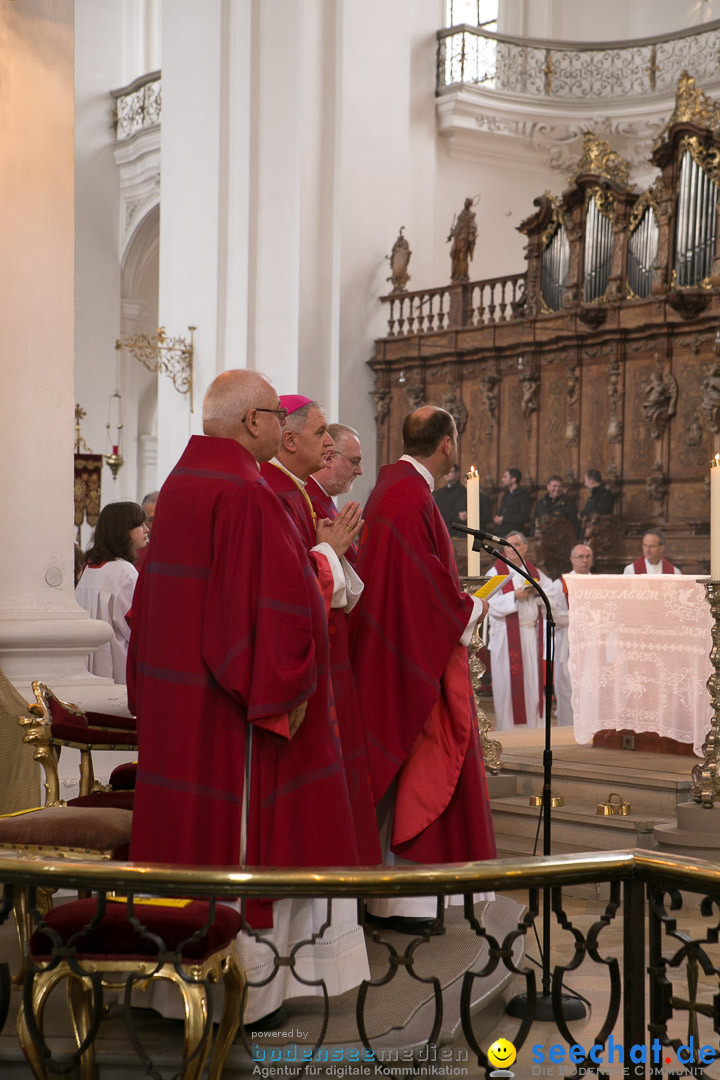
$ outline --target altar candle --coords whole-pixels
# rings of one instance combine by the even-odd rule
[[[711,496],[710,519],[710,576],[713,581],[720,581],[720,454],[716,454],[714,459],[710,463],[710,490]]]
[[[479,475],[473,464],[466,478],[467,504],[467,528],[480,529],[479,512]],[[468,547],[468,577],[480,577],[480,553],[472,550],[474,538],[469,535],[467,539]],[[720,483],[720,469],[718,469],[718,480]],[[720,543],[720,528],[717,535]]]

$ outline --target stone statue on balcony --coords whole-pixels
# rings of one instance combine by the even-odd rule
[[[412,253],[407,240],[403,235],[404,226],[402,226],[393,246],[390,256],[386,256],[390,263],[391,274],[386,280],[392,282],[392,293],[406,292],[407,283],[410,279],[408,272],[409,261]]]
[[[451,260],[451,282],[464,282],[469,280],[469,264],[473,257],[477,234],[476,216],[472,208],[475,201],[471,198],[465,198],[464,208],[453,222],[447,241],[452,243],[450,254]]]

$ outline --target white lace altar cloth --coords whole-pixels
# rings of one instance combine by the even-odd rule
[[[566,577],[569,602],[569,660],[575,740],[580,743],[591,742],[595,733],[605,729],[653,733],[691,744],[699,757],[713,715],[706,683],[712,671],[710,660],[712,618],[704,589],[693,577],[669,575],[577,575]]]

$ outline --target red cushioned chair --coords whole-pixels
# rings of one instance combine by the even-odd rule
[[[45,777],[46,807],[0,817],[0,848],[59,858],[123,859],[128,858],[134,790],[108,791],[96,790],[91,752],[105,750],[133,750],[137,748],[136,722],[133,717],[81,711],[76,706],[63,702],[41,681],[32,683],[36,701],[18,721],[23,730],[23,741],[34,748],[34,759],[42,765]],[[61,800],[57,763],[62,746],[80,750],[80,796],[65,803]],[[18,886],[14,894],[14,910],[20,946],[21,967],[14,981],[22,982],[27,961],[30,921],[26,891]],[[38,890],[37,905],[42,912],[50,909],[52,893],[48,890]]]
[[[209,1079],[218,1080],[240,1023],[244,977],[232,954],[232,942],[241,928],[241,916],[235,909],[218,903],[213,914],[210,903],[199,901],[184,902],[185,906],[169,906],[172,901],[134,902],[114,902],[101,897],[71,902],[49,913],[30,939],[30,952],[34,967],[28,977],[32,979],[32,1013],[42,1038],[44,1005],[50,992],[61,980],[67,979],[68,1000],[81,1066],[81,1076],[87,1079],[97,1076],[93,1032],[93,1008],[99,1022],[101,1001],[93,995],[93,976],[100,976],[102,988],[124,991],[128,1007],[133,983],[161,979],[174,983],[183,997],[185,1016],[183,1078],[197,1080],[202,1073],[212,1037],[211,1006],[205,980],[210,983],[224,982],[225,1001],[210,1064]],[[48,1080],[50,1073],[43,1065],[43,1054],[31,1037],[24,1003],[18,1015],[18,1035],[25,1058],[36,1080]],[[163,940],[165,953],[150,935]],[[73,951],[68,959],[61,955],[69,946]],[[62,951],[60,957],[52,955],[55,948]],[[142,924],[141,932],[130,917]]]
[[[132,810],[133,790],[125,784],[122,791],[100,789],[95,781],[92,752],[137,749],[137,730],[135,717],[80,710],[77,706],[61,701],[44,682],[34,681],[32,685],[37,703],[28,707],[30,716],[20,717],[18,722],[25,730],[22,741],[35,747],[34,759],[40,762],[45,774],[46,806],[61,804],[57,763],[62,746],[80,751],[80,788],[78,797],[68,801],[68,805],[113,807]]]
[[[0,848],[32,855],[54,858],[107,860],[128,858],[132,818],[131,811],[114,807],[94,807],[52,806],[13,814],[0,816]],[[13,895],[13,906],[19,942],[20,968],[13,980],[21,985],[27,966],[32,920],[27,890],[16,885]],[[47,912],[52,906],[52,890],[39,888],[35,902],[40,911]]]

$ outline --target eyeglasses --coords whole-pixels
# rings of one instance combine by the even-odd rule
[[[288,409],[284,407],[280,407],[276,409],[262,408],[259,407],[249,411],[270,413],[275,414],[281,424],[286,420],[288,413]],[[247,414],[242,418],[241,422],[245,422]]]
[[[360,468],[362,464],[362,458],[355,457],[351,457],[339,451],[335,450],[335,454],[343,457],[351,463],[354,468]]]

